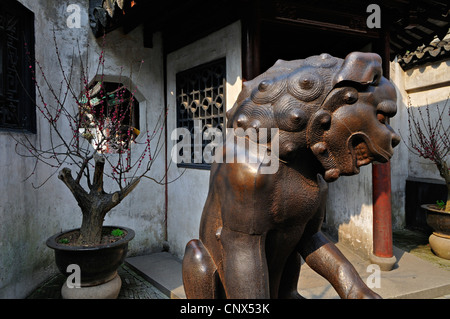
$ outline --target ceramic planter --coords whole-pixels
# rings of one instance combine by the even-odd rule
[[[108,244],[102,244],[95,246],[73,246],[59,243],[59,239],[64,237],[64,235],[79,229],[74,229],[57,234],[49,238],[46,243],[48,247],[52,248],[55,253],[55,261],[58,268],[63,275],[68,276],[72,273],[67,271],[68,266],[74,264],[80,266],[81,283],[81,287],[94,287],[106,284],[114,279],[118,280],[117,270],[123,263],[126,257],[128,249],[128,243],[135,237],[135,232],[131,229],[119,226],[105,226],[102,228],[111,230],[119,228],[126,231],[126,236],[119,240]],[[114,285],[119,285],[119,291],[121,284],[121,280],[119,284]],[[78,289],[72,290],[81,293]]]
[[[435,205],[426,204],[421,206],[426,212],[427,215],[426,219],[429,226],[433,229],[433,233],[430,235],[429,240],[430,246],[434,253],[438,256],[445,259],[450,259],[450,213],[442,210],[437,209]]]

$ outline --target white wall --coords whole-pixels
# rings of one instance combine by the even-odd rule
[[[443,182],[435,166],[430,160],[422,158],[409,151],[410,148],[408,118],[407,108],[412,107],[414,113],[419,108],[429,105],[432,119],[436,117],[436,106],[439,105],[442,111],[445,105],[447,112],[450,107],[450,101],[446,102],[450,95],[450,61],[448,60],[415,67],[404,72],[397,62],[391,62],[391,79],[395,85],[397,90],[398,100],[397,98],[398,111],[397,115],[391,120],[391,125],[402,136],[402,141],[395,150],[395,153],[391,161],[393,224],[394,229],[399,229],[405,226],[405,186],[407,178],[420,179],[441,183]]]
[[[432,119],[437,119],[437,105],[442,110],[446,108],[447,115],[450,107],[450,95],[450,60],[414,68],[405,72],[405,90],[410,100],[410,105],[416,113],[418,108],[422,108],[424,116],[426,114],[424,108],[429,105]],[[427,178],[431,179],[442,180],[435,165],[429,160],[418,157],[417,155],[411,154],[409,157],[409,176],[419,178]],[[448,120],[448,116],[443,117]]]
[[[392,217],[393,229],[402,229],[405,225],[405,192],[406,180],[408,176],[408,168],[409,154],[407,145],[405,142],[405,137],[407,142],[408,130],[408,116],[406,108],[406,104],[407,98],[404,83],[404,72],[398,63],[394,61],[390,65],[390,78],[396,89],[397,97],[397,114],[390,120],[390,124],[393,128],[401,137],[402,141],[394,150],[394,154],[391,160],[391,195]]]
[[[372,218],[373,214],[372,197],[372,165],[360,167],[360,174],[353,176],[342,176],[336,181],[329,184],[329,193],[326,210],[326,228],[327,232],[340,242],[353,249],[362,256],[369,257],[372,250],[373,237],[372,232]]]
[[[176,127],[176,73],[221,58],[226,57],[226,106],[227,110],[232,107],[242,87],[241,72],[241,31],[240,22],[236,22],[200,40],[169,54],[167,58],[167,89],[168,116],[169,154],[176,141],[170,141],[170,134]],[[185,247],[188,241],[198,237],[199,228],[201,215],[208,191],[209,183],[209,170],[186,169],[182,177],[169,185],[168,192],[169,201],[168,208],[168,239],[172,253],[179,257],[183,257]],[[178,177],[185,169],[176,167],[176,163],[172,162],[169,172],[169,181]]]
[[[29,181],[23,182],[35,162],[17,155],[14,150],[14,141],[6,132],[0,132],[0,164],[4,176],[0,181],[0,298],[23,298],[45,279],[56,272],[52,250],[46,247],[45,242],[48,237],[62,230],[79,227],[81,223],[81,212],[69,190],[55,175],[41,188],[33,189],[32,184],[37,185],[54,171],[45,166],[39,166],[35,175]],[[88,49],[90,65],[95,65],[101,50],[99,44],[102,40],[96,40],[89,27],[88,10],[88,0],[53,1],[49,0],[19,0],[35,14],[35,54],[51,81],[57,86],[62,79],[57,63],[51,30],[54,25],[62,60],[67,72],[73,54],[77,55],[77,39],[80,44],[81,55],[85,58]],[[145,60],[139,79],[133,78],[138,88],[136,95],[140,103],[141,131],[153,127],[156,118],[163,109],[163,76],[162,41],[160,33],[154,36],[154,46],[151,50],[143,48],[142,27],[125,36],[120,29],[107,35],[105,71],[106,79],[112,79],[120,72],[118,67],[123,66],[123,75],[130,75],[130,62]],[[130,243],[129,255],[142,254],[161,250],[164,237],[164,188],[147,179],[143,179],[137,188],[118,206],[106,217],[105,224],[123,225],[132,228],[136,231],[136,238]],[[70,13],[66,12],[68,4],[78,4],[81,9],[81,28],[70,29],[65,22]],[[37,116],[37,134],[27,134],[30,139],[48,145],[49,135],[46,121]],[[154,177],[164,176],[164,153],[157,160],[153,168]],[[40,86],[44,87],[43,79],[40,75],[37,79]],[[91,78],[95,76],[93,67],[90,67]],[[105,191],[112,190],[111,185],[106,184]],[[49,97],[49,91],[44,91],[45,96]]]

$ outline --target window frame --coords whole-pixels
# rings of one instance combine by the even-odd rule
[[[222,128],[223,140],[225,139],[226,125],[226,94],[227,72],[227,64],[226,57],[222,57],[206,63],[201,64],[185,70],[178,72],[175,77],[176,91],[176,128],[186,128],[186,126],[181,125],[182,122],[191,121],[193,122],[198,119],[202,120],[202,128],[206,125],[203,120],[214,120],[214,114],[201,116],[189,119],[183,118],[181,112],[184,107],[180,102],[180,88],[179,83],[181,77],[185,77],[197,72],[201,78],[201,73],[210,68],[218,67],[222,68],[222,83],[215,89],[210,87],[206,87],[202,90],[200,88],[196,90],[191,90],[188,95],[194,91],[203,91],[203,92],[214,89],[219,91],[221,96],[221,103],[220,112],[216,118],[221,117],[219,124]],[[184,168],[207,170],[211,169],[211,164],[204,161],[203,155],[203,151],[208,141],[203,140],[202,151],[202,163],[194,163],[193,161],[195,148],[194,145],[194,137],[191,132],[191,163],[177,163],[177,167]],[[201,104],[202,102],[199,98],[199,103],[198,108],[202,108]],[[212,108],[216,108],[215,103],[209,107]],[[212,96],[212,100],[214,100],[214,96]]]
[[[35,99],[36,92],[32,74],[29,70],[34,69],[35,32],[34,31],[34,13],[17,1],[13,0],[3,0],[0,4],[0,24],[3,23],[0,27],[0,42],[2,58],[2,78],[3,86],[0,95],[0,109],[5,108],[8,101],[14,100],[14,98],[7,99],[8,93],[13,92],[17,104],[16,117],[16,123],[9,123],[5,121],[0,122],[0,131],[25,132],[36,133],[36,114]],[[15,41],[16,45],[15,49],[17,58],[14,73],[8,66],[10,62],[8,44],[8,34],[5,29],[7,16],[12,16],[17,18],[17,28]],[[8,92],[7,86],[12,83],[7,79],[13,75],[16,82],[14,87],[15,91]]]
[[[141,129],[140,126],[140,103],[135,94],[123,83],[126,81],[110,81],[102,79],[104,80],[93,81],[89,87],[89,100],[91,104],[91,107],[96,109],[96,112],[86,112],[85,115],[94,117],[97,123],[100,119],[95,114],[105,106],[99,106],[104,102],[107,109],[103,111],[102,115],[105,121],[110,118],[113,112],[117,104],[120,110],[117,114],[121,114],[125,108],[125,113],[129,113],[129,115],[124,117],[124,122],[120,123],[124,126],[130,127],[137,130],[136,135],[132,137],[131,142],[133,142],[139,135]],[[113,151],[115,145],[110,141],[103,142],[102,150],[109,154],[120,153],[130,148],[130,144],[123,144],[127,146],[121,151]],[[90,134],[98,135],[99,126],[93,126],[88,128]],[[88,100],[85,91],[80,99],[81,104],[87,104]],[[94,143],[92,147],[96,148],[95,139],[93,139]],[[79,117],[83,118],[83,115],[80,113]],[[87,128],[84,128],[86,133]],[[79,112],[82,112],[80,108]],[[104,129],[108,129],[106,126]]]

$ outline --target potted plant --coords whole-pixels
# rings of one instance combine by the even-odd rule
[[[447,189],[447,198],[433,203],[425,204],[421,206],[425,211],[427,215],[427,224],[434,230],[429,239],[430,247],[437,256],[450,260],[450,174],[448,160],[450,149],[450,111],[447,100],[443,108],[436,105],[433,116],[429,105],[422,108],[412,108],[410,102],[408,109],[408,118],[410,137],[410,150],[415,154],[423,158],[428,159],[434,163],[439,172],[440,176],[444,179]]]
[[[11,135],[16,141],[16,150],[19,155],[35,158],[36,163],[30,177],[43,165],[49,165],[52,171],[42,184],[34,187],[40,187],[58,172],[58,177],[71,192],[82,212],[82,220],[80,228],[62,232],[52,236],[47,241],[47,246],[54,249],[57,266],[62,273],[68,276],[67,267],[76,264],[80,269],[81,283],[82,289],[67,289],[66,285],[62,287],[63,298],[93,297],[97,298],[116,298],[122,285],[116,271],[124,261],[128,248],[128,242],[134,238],[134,231],[128,227],[103,225],[106,214],[119,204],[139,183],[144,176],[153,179],[147,175],[151,168],[157,155],[162,150],[164,115],[160,114],[152,133],[142,133],[136,127],[135,112],[136,102],[135,95],[136,89],[119,80],[116,84],[105,83],[103,72],[105,61],[104,50],[100,53],[94,81],[90,80],[88,71],[89,55],[84,62],[78,46],[80,73],[75,72],[73,59],[69,67],[64,66],[54,31],[53,38],[56,50],[56,55],[62,81],[57,90],[38,61],[30,61],[30,69],[35,83],[37,100],[36,107],[42,122],[48,125],[49,132],[47,142],[36,145],[27,134],[18,138]],[[105,192],[104,183],[106,179],[118,188],[112,193]]]

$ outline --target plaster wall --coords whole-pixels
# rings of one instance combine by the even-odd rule
[[[426,112],[424,106],[429,105],[431,120],[437,119],[437,106],[446,113],[450,107],[450,101],[446,101],[450,98],[450,61],[447,60],[416,67],[409,70],[405,71],[395,61],[391,63],[391,79],[395,85],[397,90],[397,100],[398,110],[397,114],[391,121],[391,126],[402,136],[402,141],[397,148],[391,162],[392,203],[393,225],[393,229],[402,229],[405,225],[405,187],[407,179],[418,179],[429,182],[444,183],[435,166],[430,160],[422,158],[410,151],[411,147],[408,120],[408,107],[416,114],[420,108],[425,116]],[[443,124],[448,126],[448,122]]]
[[[24,298],[40,283],[56,272],[52,250],[46,247],[45,242],[48,237],[63,230],[80,227],[81,223],[81,212],[75,200],[70,192],[55,174],[44,185],[37,189],[32,188],[40,184],[55,171],[45,165],[39,165],[34,175],[24,182],[34,165],[34,161],[17,155],[14,148],[15,144],[9,133],[2,131],[0,135],[0,164],[4,176],[0,181],[0,298]],[[47,0],[18,0],[35,14],[35,55],[53,85],[57,88],[62,79],[55,52],[52,29],[54,28],[64,70],[69,71],[72,57],[80,55],[89,63],[89,78],[95,78],[98,55],[101,51],[101,40],[95,39],[90,29],[88,14],[88,0],[55,1]],[[162,41],[160,33],[154,35],[154,46],[151,50],[143,48],[142,29],[138,28],[125,36],[119,28],[106,36],[105,80],[115,81],[120,73],[132,80],[132,87],[136,88],[136,97],[140,103],[140,122],[141,132],[152,129],[157,117],[163,110],[163,74]],[[156,184],[148,179],[143,179],[135,190],[107,215],[105,225],[121,225],[133,228],[136,232],[136,236],[129,246],[129,256],[161,250],[164,237],[164,187]],[[27,134],[28,138],[44,145],[49,145],[48,123],[37,114],[37,134]],[[67,19],[72,12],[67,12],[67,8],[71,3],[80,7],[81,28],[68,28]],[[155,160],[151,175],[157,179],[164,177],[164,153]],[[144,63],[138,79],[136,70],[142,59]],[[37,80],[41,87],[45,88],[43,77],[38,75]],[[73,82],[74,91],[82,92],[79,83]],[[113,191],[113,184],[106,183],[105,191]],[[50,98],[49,90],[42,90],[45,97]],[[74,72],[79,72],[79,64],[75,63]],[[17,138],[23,133],[13,133]],[[144,133],[139,138],[147,138]],[[68,123],[61,123],[61,128]],[[70,128],[65,132],[70,135]]]
[[[402,141],[394,150],[394,154],[391,160],[391,196],[392,218],[393,229],[402,229],[405,225],[405,192],[406,180],[408,176],[408,170],[409,153],[405,138],[407,139],[408,134],[408,116],[406,107],[407,95],[406,90],[405,92],[404,72],[398,63],[394,61],[390,63],[390,78],[396,89],[397,97],[397,114],[390,120],[390,124],[395,131],[401,136]]]
[[[329,190],[326,209],[326,222],[324,223],[326,232],[339,241],[352,249],[360,255],[366,258],[370,256],[373,241],[372,234],[372,165],[361,167],[359,174],[354,176],[342,176],[337,181],[328,184]]]
[[[167,58],[167,97],[168,113],[167,117],[168,135],[168,150],[169,154],[176,141],[170,141],[171,132],[176,128],[176,73],[221,58],[226,57],[226,109],[230,110],[242,88],[241,63],[241,27],[240,22],[236,22],[212,34],[174,52],[169,54]],[[198,237],[199,228],[201,215],[208,191],[210,170],[178,168],[175,162],[170,162],[169,181],[177,179],[176,181],[168,185],[168,195],[169,199],[168,210],[168,240],[171,252],[179,257],[183,257],[185,247],[188,241]]]
[[[405,72],[405,89],[407,96],[407,107],[411,107],[414,113],[417,114],[419,109],[422,109],[423,114],[426,115],[425,106],[429,106],[432,121],[436,121],[438,114],[437,109],[438,107],[448,113],[444,115],[444,119],[449,120],[448,111],[450,107],[450,60],[448,60],[414,68]],[[409,177],[416,178],[423,178],[443,181],[434,163],[427,159],[422,158],[412,153],[409,156],[408,166],[409,168]],[[450,125],[448,122],[444,125]]]

